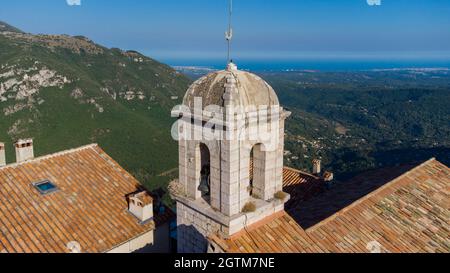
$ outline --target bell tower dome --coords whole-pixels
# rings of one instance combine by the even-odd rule
[[[276,194],[282,192],[282,181],[284,138],[284,123],[289,114],[280,106],[278,98],[272,87],[262,79],[254,74],[238,70],[234,63],[229,63],[225,70],[212,73],[198,80],[191,85],[184,98],[183,105],[173,112],[178,118],[177,126],[179,139],[179,180],[170,186],[171,192],[177,203],[178,252],[205,252],[207,247],[207,235],[218,233],[225,237],[231,236],[263,218],[284,209],[284,204],[290,197],[286,194]]]

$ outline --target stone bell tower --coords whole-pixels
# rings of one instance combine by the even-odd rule
[[[224,237],[229,237],[255,222],[284,209],[284,204],[290,196],[282,192],[282,181],[284,138],[284,123],[290,113],[283,110],[274,91],[266,82],[256,75],[240,70],[231,62],[225,70],[210,74],[193,83],[184,97],[183,106],[173,112],[178,118],[177,127],[179,135],[179,180],[170,184],[170,191],[177,204],[177,223],[178,251],[182,253],[207,252],[207,237],[212,234],[219,234]]]

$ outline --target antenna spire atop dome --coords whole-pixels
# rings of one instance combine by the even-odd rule
[[[227,64],[232,63],[231,56],[231,44],[233,36],[232,22],[233,4],[233,0],[229,0],[229,23],[227,32],[225,33],[225,37],[227,41],[228,45],[228,51],[227,60]]]
[[[237,71],[238,69],[236,64],[235,64],[231,61],[230,61],[227,66],[227,70],[230,71]]]

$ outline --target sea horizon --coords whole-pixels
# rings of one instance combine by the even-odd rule
[[[407,59],[403,60],[373,59],[322,59],[318,60],[304,59],[293,60],[279,59],[264,60],[248,59],[237,59],[233,62],[238,65],[239,69],[258,72],[278,72],[283,71],[288,72],[303,71],[307,70],[329,72],[345,72],[374,70],[419,69],[450,69],[450,59],[436,60],[425,60],[421,59],[419,60]],[[202,59],[164,59],[158,60],[176,68],[202,69],[221,70],[226,66],[226,60],[210,59],[212,60]]]

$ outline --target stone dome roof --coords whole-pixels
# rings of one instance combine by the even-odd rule
[[[201,78],[192,84],[184,97],[183,104],[193,109],[195,97],[202,97],[203,108],[210,105],[226,106],[227,104],[235,106],[279,106],[279,101],[275,92],[271,86],[261,78],[254,74],[238,70],[235,64],[230,63],[226,70],[215,72]]]

